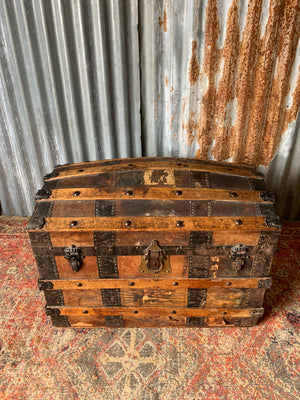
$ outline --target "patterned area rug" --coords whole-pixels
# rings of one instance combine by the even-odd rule
[[[115,400],[236,399],[274,399],[278,400],[299,399],[300,384],[299,341],[300,315],[299,305],[300,285],[300,223],[285,223],[273,269],[273,284],[266,296],[264,317],[257,327],[248,328],[198,329],[56,329],[51,327],[50,321],[43,311],[45,300],[37,288],[37,270],[25,229],[27,219],[0,217],[0,293],[1,321],[0,336],[0,399],[65,400],[95,400],[100,399]]]

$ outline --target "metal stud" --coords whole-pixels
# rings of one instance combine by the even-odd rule
[[[232,198],[234,198],[238,197],[238,193],[236,192],[229,192],[229,196]]]
[[[243,224],[243,221],[239,219],[237,221],[236,219],[236,223],[235,221],[236,225],[240,225],[239,226]]]
[[[73,194],[74,198],[75,197],[79,196],[81,192],[79,191],[75,191]]]
[[[131,226],[132,222],[131,224],[131,221],[127,220],[129,221],[125,221],[125,226],[127,227]]]
[[[176,190],[175,194],[178,196],[182,195],[182,191],[180,190]]]
[[[183,227],[184,226],[184,222],[182,221],[177,221],[176,226],[177,227]]]
[[[127,196],[129,196],[133,195],[133,191],[132,190],[128,190],[125,192]]]
[[[70,226],[71,228],[77,226],[78,222],[77,224],[77,221],[72,221],[70,224]]]

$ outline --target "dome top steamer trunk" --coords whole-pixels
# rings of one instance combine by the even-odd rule
[[[273,195],[267,191],[261,174],[250,166],[177,158],[132,158],[100,161],[57,166],[52,173],[45,176],[43,188],[37,192],[35,210],[28,224],[28,231],[39,271],[39,286],[46,298],[46,311],[55,327],[214,327],[255,325],[263,313],[264,291],[271,286],[270,270],[280,231],[280,221],[275,212]]]

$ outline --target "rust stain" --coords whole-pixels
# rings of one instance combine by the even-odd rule
[[[197,139],[199,148],[196,154],[196,158],[207,158],[211,144],[213,140],[213,125],[216,101],[216,90],[214,82],[215,76],[218,70],[219,52],[217,45],[217,40],[220,34],[220,30],[218,13],[217,2],[216,0],[208,0],[206,10],[205,37],[205,46],[203,64],[203,72],[208,78],[208,88],[204,96],[203,96],[199,114],[200,118],[197,130]]]
[[[168,185],[174,186],[175,185],[175,181],[174,170],[165,170],[161,171],[149,170],[145,171],[145,172],[143,177],[145,186],[146,185],[158,185],[161,183]]]
[[[186,124],[183,123],[182,125],[182,129],[185,130],[186,130],[187,136],[187,143],[189,147],[191,146],[195,138],[197,129],[197,123],[194,119],[194,114],[196,113],[191,113]]]
[[[167,32],[167,17],[166,4],[164,5],[163,18],[159,17],[159,25],[161,29],[163,27],[164,32]]]
[[[172,86],[170,89],[171,94],[174,90],[174,87]]]
[[[231,118],[233,101],[235,97],[236,72],[238,61],[239,39],[239,19],[238,0],[234,0],[228,12],[226,28],[226,35],[224,44],[222,49],[220,49],[217,60],[218,64],[218,71],[221,75],[216,95],[216,101],[214,119],[212,122],[212,127],[215,145],[211,153],[214,159],[221,160],[227,159],[230,155],[230,150],[229,139],[232,128],[232,122]]]
[[[197,60],[197,56],[196,52],[197,48],[197,43],[198,42],[194,41],[192,43],[192,55],[189,64],[189,73],[188,71],[189,77],[189,81],[192,87],[193,86],[196,84],[200,74],[200,67]]]
[[[225,160],[230,158],[233,162],[268,165],[274,155],[280,140],[282,133],[286,131],[288,125],[295,120],[300,106],[300,77],[292,96],[293,102],[286,108],[286,97],[290,89],[291,70],[294,62],[300,33],[300,0],[270,0],[268,21],[262,39],[260,24],[263,0],[254,0],[249,2],[244,30],[240,37],[239,16],[239,0],[233,0],[227,15],[225,41],[222,49],[217,48],[220,31],[217,0],[208,0],[206,10],[204,59],[201,72],[196,56],[197,42],[192,43],[192,56],[189,62],[189,81],[192,87],[200,79],[207,78],[207,89],[196,112],[196,117],[189,116],[189,121],[183,124],[183,129],[187,129],[188,141],[192,141],[196,124],[198,148],[195,158],[207,159],[210,151],[215,160]],[[182,112],[184,114],[187,104],[183,101]],[[188,107],[195,109],[192,99]]]
[[[168,84],[168,78],[169,77],[165,76],[165,85],[167,88]]]
[[[300,22],[299,1],[295,0],[285,2],[283,13],[280,20],[279,37],[277,57],[278,57],[277,66],[270,94],[268,119],[266,125],[260,161],[263,165],[267,165],[275,153],[281,138],[282,133],[284,133],[285,129],[297,112],[299,105],[299,79],[298,82],[298,89],[296,88],[293,98],[293,104],[290,111],[286,112],[286,97],[289,91],[289,85],[292,68],[295,59],[298,41],[300,34]]]

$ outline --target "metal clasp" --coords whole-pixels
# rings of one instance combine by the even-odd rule
[[[247,247],[242,245],[243,244],[239,244],[230,248],[230,256],[233,260],[232,262],[232,266],[235,271],[239,271],[245,266],[246,260],[246,259],[250,257],[248,253],[249,253],[248,249]]]
[[[140,272],[144,273],[146,272],[150,272],[153,274],[157,274],[170,273],[171,269],[169,261],[169,255],[168,257],[155,239],[150,246],[148,246],[144,252],[144,256],[142,256],[140,266]]]
[[[71,267],[74,272],[78,272],[79,271],[82,264],[82,259],[85,257],[81,255],[81,249],[76,246],[72,244],[64,249],[64,258],[66,258],[69,262]]]

